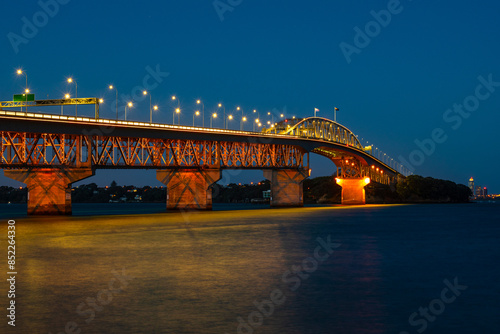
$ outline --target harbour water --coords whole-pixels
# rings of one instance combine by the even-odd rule
[[[0,325],[0,333],[307,333],[315,334],[346,333],[500,333],[500,268],[497,263],[500,258],[500,205],[486,203],[451,205],[372,205],[353,207],[327,206],[286,209],[268,209],[249,205],[237,206],[215,205],[213,212],[164,213],[164,204],[139,204],[131,206],[74,204],[74,217],[24,217],[25,205],[0,205],[1,230],[0,248],[7,254],[7,220],[14,219],[16,227],[16,327],[9,326],[5,314]],[[4,278],[0,284],[0,304],[7,314],[9,284]],[[7,264],[5,259],[1,269],[6,276]]]

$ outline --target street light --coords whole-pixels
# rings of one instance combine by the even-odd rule
[[[246,117],[242,117],[240,124],[240,130],[243,130],[243,122],[246,122],[247,120],[247,118]]]
[[[158,111],[159,109],[160,108],[156,105],[154,105],[153,108],[154,111]],[[152,117],[151,119],[151,124],[152,122]]]
[[[18,69],[17,71],[17,75],[24,75],[26,80],[25,91],[25,102],[27,102],[27,93],[29,93],[28,82],[27,73],[21,69]],[[27,104],[25,107],[26,109],[26,114],[27,112]],[[22,112],[22,108],[21,106],[21,110]]]
[[[193,128],[195,125],[195,116],[199,116],[200,114],[199,110],[196,110],[194,114],[193,115]]]
[[[213,113],[211,116],[210,121],[210,128],[212,128],[212,119],[217,118],[217,113]]]
[[[75,95],[75,99],[77,99],[77,84],[76,80],[72,79],[74,78],[71,78],[71,77],[67,79],[68,84],[69,83],[73,83],[73,82],[75,83],[76,91]],[[77,105],[79,104],[76,104],[75,107],[75,116],[77,116]]]
[[[255,118],[255,123],[253,125],[253,130],[255,133],[255,126],[256,124],[260,124],[260,122],[258,118],[256,120]]]
[[[66,93],[68,94],[65,94],[64,98],[66,99],[70,99],[70,94]],[[63,109],[64,105],[62,103],[61,108],[61,115],[63,115]]]
[[[202,127],[204,127],[204,103],[200,100],[199,99],[195,102],[199,105],[200,103],[202,106]]]
[[[176,95],[173,95],[171,98],[172,101],[177,101],[177,106],[174,110],[173,117],[173,125],[175,122],[175,113],[179,114],[178,118],[179,124],[180,126],[180,102]]]
[[[115,100],[116,106],[116,120],[118,120],[118,93],[117,88],[112,85],[109,85],[109,89],[111,90],[115,89],[116,93],[116,102]]]
[[[150,123],[152,123],[152,106],[151,99],[151,95],[149,92],[150,100]],[[143,95],[148,95],[148,93],[145,89],[143,92]]]
[[[228,125],[229,127],[229,120],[230,122],[233,118],[233,116],[232,115],[228,115],[228,122],[226,124],[226,130]]]
[[[127,119],[127,107],[131,108],[133,107],[133,103],[132,102],[128,102],[126,106],[125,107],[125,122]]]
[[[226,125],[226,119],[225,110],[225,106],[221,103],[219,103],[218,106],[218,108],[221,108],[222,106],[223,110],[223,116],[224,122],[223,126],[225,129]]]
[[[267,116],[271,116],[271,122],[268,122],[268,124],[273,123],[274,125],[274,115],[275,114],[271,115],[271,112],[266,113],[269,115]]]
[[[175,114],[178,114],[178,123],[180,126],[180,114],[181,110],[180,108],[176,108],[173,114],[173,126],[175,123]]]

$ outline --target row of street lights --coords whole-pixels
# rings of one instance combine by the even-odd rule
[[[402,168],[402,165],[398,163],[393,159],[376,147],[372,146],[376,152],[372,152],[372,154],[391,166]],[[202,125],[204,128],[205,114],[205,105],[200,99],[196,99],[196,104],[201,106],[201,113],[198,107],[193,114],[193,121],[192,125],[195,126],[195,117],[202,115]],[[231,113],[226,118],[226,107],[221,103],[217,103],[217,110],[223,109],[223,128],[227,129],[234,117]],[[180,116],[181,112],[180,101],[174,94],[171,98],[171,100],[178,103],[173,112],[173,119],[172,124],[175,125],[175,116],[177,113],[178,119],[178,123],[180,126]],[[144,96],[149,95],[150,99],[150,123],[153,123],[153,110],[155,111],[159,110],[158,105],[152,105],[152,97],[151,92],[144,90],[143,93]],[[28,86],[28,77],[26,71],[22,69],[17,69],[17,75],[25,75],[25,99],[27,101],[30,90]],[[244,124],[248,119],[244,115],[242,108],[237,105],[235,112],[241,111],[240,130],[243,130]],[[253,125],[253,132],[256,126],[261,127],[262,125],[259,112],[254,108],[253,113],[257,116],[254,120]],[[109,85],[109,90],[115,90],[116,102],[116,118],[118,121],[118,91],[115,85]],[[76,80],[71,77],[66,79],[68,84],[75,84],[75,98],[78,98],[78,86]],[[218,112],[213,112],[210,117],[210,128],[212,128],[214,119],[218,118]],[[267,121],[267,124],[274,128],[274,114],[267,112],[267,114],[272,119]],[[125,113],[124,117],[127,121],[127,110],[133,107],[133,102],[128,102],[125,106]],[[70,94],[66,93],[64,97],[67,99],[71,98]],[[77,103],[75,106],[75,116],[77,116]],[[336,112],[339,108],[335,108],[335,114],[334,121],[336,121]],[[280,114],[280,118],[284,119],[284,114]],[[61,116],[63,113],[63,106],[61,106]],[[98,101],[103,104],[103,98]],[[317,110],[315,109],[315,114]]]
[[[195,126],[195,117],[202,115],[202,127],[204,127],[205,115],[205,106],[203,102],[199,99],[195,100],[197,105],[201,105],[201,113],[198,107],[193,114],[193,121],[192,125]],[[173,119],[172,124],[175,125],[175,115],[177,115],[178,121],[179,126],[180,124],[180,113],[181,115],[180,101],[174,94],[171,98],[172,101],[176,101],[177,105],[173,111]],[[231,114],[226,117],[226,112],[225,107],[222,103],[218,103],[217,107],[223,109],[224,120],[223,127],[225,129],[229,128],[230,122],[235,117]],[[152,118],[153,110],[155,111],[159,110],[158,105],[152,105],[152,98],[151,93],[147,91],[143,91],[143,95],[150,95],[150,123],[152,123]],[[242,110],[240,106],[236,107],[236,112],[241,110],[242,114],[240,124],[240,130],[243,130],[243,125],[248,119],[244,115]],[[117,120],[118,118],[118,97],[117,88],[111,84],[109,87],[110,90],[115,90],[116,94],[116,108]],[[254,130],[255,132],[255,125],[261,128],[262,124],[260,121],[259,116],[256,110],[252,111],[257,114],[257,119],[255,119]],[[210,127],[213,127],[213,123],[214,119],[218,118],[217,111],[210,115]],[[128,102],[125,108],[129,107],[130,109],[133,105],[133,102]],[[285,117],[281,113],[281,118]],[[271,120],[266,123],[271,124]],[[271,115],[270,111],[267,115]],[[274,125],[274,117],[273,120]],[[125,119],[126,121],[126,114]]]
[[[17,72],[16,70],[17,75],[24,75],[25,77],[25,100],[26,102],[28,98],[27,94],[29,94],[30,90],[28,86],[28,77],[26,71],[22,69],[17,69]],[[75,96],[77,99],[78,89],[77,83],[72,77],[68,77],[66,82],[70,84],[74,82],[76,91]],[[69,99],[70,94],[65,94],[65,99]],[[77,117],[77,105],[75,105],[75,114]],[[26,110],[27,113],[27,106],[25,106]],[[22,107],[21,110],[22,112]]]
[[[218,102],[217,107],[219,111],[222,107],[223,117],[223,128],[227,129],[234,117],[231,113],[226,118],[226,109],[224,104]],[[196,104],[201,106],[201,113],[198,107],[194,112],[193,117],[193,127],[195,124],[195,117],[202,115],[202,127],[204,127],[205,115],[205,105],[200,99],[196,100]],[[175,124],[175,116],[177,113],[178,123],[180,126],[180,117],[181,111],[179,99],[174,94],[171,98],[172,101],[176,101],[177,105],[173,112],[173,120],[172,124]],[[150,124],[153,120],[153,110],[155,111],[159,110],[158,105],[152,105],[152,97],[151,92],[144,90],[143,93],[144,96],[149,95],[150,99]],[[237,106],[235,112],[241,111],[240,130],[243,130],[244,124],[249,119],[244,114],[241,107]],[[115,91],[115,100],[116,106],[115,105],[116,119],[118,119],[118,92],[117,87],[113,85],[109,85],[108,88]],[[28,94],[30,91],[28,87],[28,77],[26,71],[18,69],[16,74],[25,76],[26,83],[25,90],[25,94]],[[78,86],[77,82],[74,78],[70,77],[66,79],[68,84],[75,84],[75,98],[78,98]],[[262,125],[259,113],[254,108],[253,113],[257,115],[253,128],[254,132],[256,126],[261,127]],[[125,121],[127,118],[127,110],[133,107],[133,102],[127,102],[125,106]],[[210,127],[214,126],[212,121],[218,117],[218,113],[214,112],[210,118]],[[267,124],[274,126],[274,117],[269,111],[267,116],[271,116],[271,121],[267,121]],[[66,99],[70,99],[71,95],[67,93],[64,97]],[[77,105],[75,105],[75,116],[77,116]],[[103,98],[98,101],[103,104]],[[63,114],[63,108],[61,108],[61,114]],[[281,118],[283,118],[284,114],[281,114]]]

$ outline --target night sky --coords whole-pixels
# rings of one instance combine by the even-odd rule
[[[139,95],[144,84],[149,85],[153,103],[160,107],[154,115],[154,122],[172,122],[172,95],[178,96],[182,107],[181,123],[191,125],[197,98],[205,104],[205,125],[209,126],[209,115],[220,101],[225,105],[227,114],[234,113],[238,105],[252,121],[255,108],[263,119],[269,110],[278,115],[304,117],[313,115],[314,108],[320,109],[318,116],[333,118],[333,108],[338,107],[337,121],[351,129],[365,145],[367,140],[397,161],[405,160],[416,174],[446,179],[465,184],[472,175],[478,185],[487,186],[490,193],[500,193],[500,179],[496,176],[500,158],[495,144],[500,123],[500,5],[495,1],[482,1],[479,6],[470,1],[403,0],[399,1],[260,1],[256,0],[150,1],[43,0],[38,1],[11,1],[4,3],[2,20],[0,100],[11,100],[13,94],[23,93],[26,78],[15,73],[19,67],[27,72],[29,87],[37,99],[62,98],[65,93],[75,94],[75,85],[65,82],[70,75],[77,81],[79,97],[101,97],[106,101],[101,109],[101,118],[115,118],[115,92],[107,89],[111,83],[118,88],[120,115],[123,119],[124,102],[133,101],[135,106],[127,114],[129,120],[149,121],[149,98]],[[95,177],[82,181],[108,185],[114,178],[119,184],[158,185],[154,171],[98,171]],[[261,171],[225,172],[222,183],[259,181],[263,179]],[[325,158],[311,156],[312,176],[331,175],[335,166]],[[0,185],[22,185],[0,175]],[[80,107],[79,114],[93,116],[92,108]],[[74,114],[74,107],[65,107],[64,114]],[[222,126],[219,118],[214,125]]]

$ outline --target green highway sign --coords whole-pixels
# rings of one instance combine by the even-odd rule
[[[16,102],[31,101],[35,101],[34,94],[15,94],[13,98],[13,101]]]

